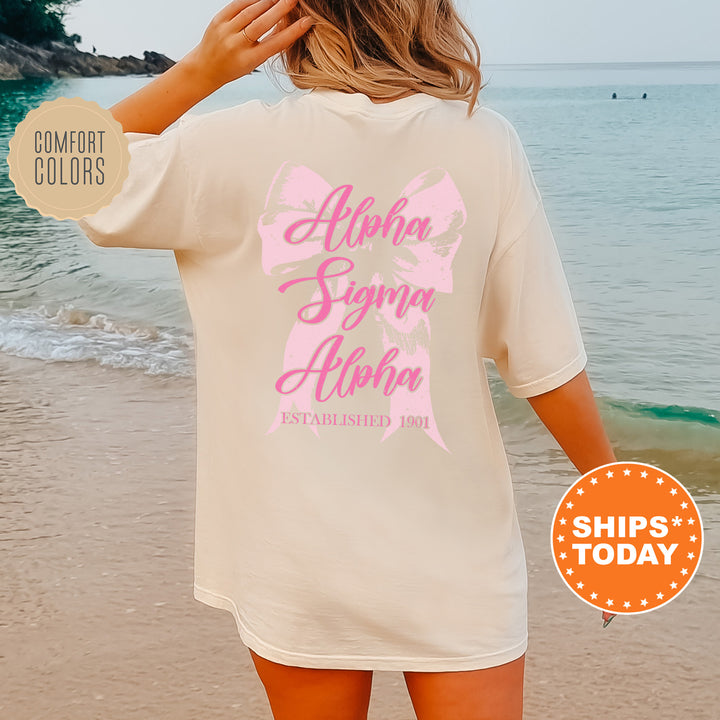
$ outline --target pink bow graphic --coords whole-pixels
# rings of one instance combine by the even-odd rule
[[[450,293],[453,287],[452,262],[462,238],[458,231],[466,221],[466,210],[460,193],[446,170],[436,167],[419,174],[406,185],[400,196],[408,200],[402,210],[406,218],[430,217],[429,233],[421,240],[420,233],[406,236],[393,250],[394,256],[389,279],[378,272],[374,273],[370,284],[392,287],[406,283],[410,288],[434,288],[435,292]],[[265,209],[258,222],[258,231],[262,240],[262,268],[267,275],[287,274],[301,267],[310,259],[332,258],[336,254],[325,249],[325,237],[328,232],[327,223],[319,223],[302,242],[289,242],[285,237],[285,230],[300,220],[316,218],[334,189],[319,175],[306,166],[286,162],[279,169],[272,181],[266,198]],[[387,439],[400,425],[394,421],[401,415],[429,417],[428,427],[422,430],[447,452],[434,420],[430,392],[430,345],[431,329],[428,315],[418,307],[410,307],[402,318],[397,316],[395,303],[385,303],[373,310],[382,327],[382,342],[385,350],[399,349],[392,362],[398,367],[422,367],[422,382],[412,391],[406,386],[398,386],[390,396],[390,415],[392,420],[380,441]],[[297,319],[287,339],[284,355],[284,372],[306,366],[315,348],[331,335],[343,332],[341,324],[348,309],[347,305],[336,302],[323,322],[309,323]],[[282,412],[291,412],[294,405],[298,412],[314,412],[311,383],[304,382],[294,392],[281,395],[276,416],[266,434],[274,432],[281,423]],[[333,298],[342,297],[349,285],[347,273],[326,279]],[[342,245],[341,255],[372,249],[371,239],[365,236],[361,245]],[[376,233],[373,242],[392,243],[393,232],[385,237]],[[318,286],[309,302],[320,302],[323,294]],[[317,425],[310,425],[310,429],[318,436]]]

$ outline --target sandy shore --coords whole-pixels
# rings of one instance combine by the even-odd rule
[[[226,719],[271,720],[265,693],[229,613],[202,605],[192,597],[195,444],[194,385],[192,380],[160,378],[83,363],[47,363],[0,355],[0,459],[1,515],[0,716],[9,720]],[[548,529],[563,487],[530,483],[533,469],[515,464],[516,493],[530,572],[530,642],[526,671],[525,720],[575,720],[598,718],[620,720],[717,719],[719,670],[714,656],[720,634],[715,593],[720,589],[720,504],[699,502],[706,534],[703,561],[693,582],[675,601],[657,611],[634,617],[618,617],[604,630],[598,613],[572,596],[558,576],[549,554]],[[414,716],[401,672],[375,672],[370,720],[412,720]],[[561,462],[571,483],[574,469]]]

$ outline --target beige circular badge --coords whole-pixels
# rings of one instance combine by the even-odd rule
[[[17,126],[9,145],[9,175],[17,191],[29,207],[37,209],[41,214],[59,219],[77,219],[94,213],[111,202],[114,196],[119,193],[128,174],[130,158],[127,139],[120,124],[109,111],[96,103],[79,97],[67,98],[61,97],[44,103],[29,112]]]

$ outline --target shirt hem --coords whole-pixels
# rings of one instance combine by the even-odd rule
[[[92,243],[103,248],[104,244],[101,235],[95,231],[86,219],[87,216],[83,216],[76,221],[81,230]]]
[[[508,385],[511,394],[519,398],[526,398],[545,393],[555,389],[566,383],[580,373],[585,367],[587,363],[587,356],[584,350],[569,363],[559,370],[552,374],[536,381],[517,386],[512,386]]]
[[[194,584],[194,598],[209,606],[230,612],[234,618],[240,637],[244,644],[261,656],[269,660],[286,665],[325,669],[350,669],[363,670],[444,672],[490,668],[516,660],[526,652],[528,644],[527,633],[520,643],[497,653],[470,656],[425,658],[421,657],[375,656],[311,654],[293,652],[279,648],[264,641],[252,632],[245,623],[236,604],[231,598],[206,589]]]

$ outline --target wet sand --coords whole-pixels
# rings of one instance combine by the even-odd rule
[[[102,368],[92,363],[49,363],[0,355],[0,609],[0,716],[9,720],[243,719],[272,720],[267,698],[229,613],[203,605],[192,597],[195,447],[194,381],[187,379],[151,377],[138,372]],[[532,483],[534,469],[511,457],[530,577],[530,644],[526,664],[525,720],[577,720],[581,719],[656,720],[684,717],[699,720],[717,718],[719,672],[715,654],[720,634],[715,593],[720,589],[720,504],[698,500],[705,531],[705,548],[698,574],[679,598],[659,610],[639,616],[618,617],[604,630],[598,613],[571,595],[556,572],[549,552],[548,527],[565,486]],[[401,672],[375,672],[369,720],[411,720],[415,718]],[[562,458],[554,464],[566,473],[568,485],[576,476],[571,465]]]

